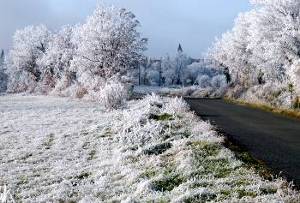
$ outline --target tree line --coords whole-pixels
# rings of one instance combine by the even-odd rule
[[[71,89],[73,93],[85,95],[95,93],[109,81],[119,81],[127,76],[130,71],[143,57],[143,53],[146,49],[147,39],[142,37],[138,29],[140,24],[133,13],[124,9],[112,7],[98,6],[92,15],[87,18],[85,23],[74,26],[66,26],[56,32],[50,31],[45,25],[33,26],[29,26],[16,32],[13,38],[13,45],[5,60],[6,72],[9,75],[7,87],[7,91],[13,93],[23,92],[49,94],[51,92],[61,93]]]
[[[300,1],[290,0],[251,0],[254,9],[239,15],[232,30],[226,33],[216,41],[210,51],[210,56],[216,60],[221,65],[228,68],[235,88],[234,97],[244,97],[251,100],[260,100],[270,104],[279,105],[287,105],[298,100],[297,95],[300,95]]]

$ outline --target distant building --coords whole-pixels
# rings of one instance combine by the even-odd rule
[[[179,44],[177,51],[178,53],[182,53],[183,51],[181,44]]]
[[[4,51],[2,48],[0,55],[0,66],[4,63],[5,55]]]
[[[183,84],[182,78],[184,77],[184,73],[191,64],[197,63],[194,67],[202,67],[203,71],[212,72],[216,72],[220,71],[220,65],[216,61],[212,59],[200,58],[194,58],[186,56],[183,49],[182,45],[179,43],[177,50],[177,56],[173,59],[177,61],[171,61],[174,62],[174,69],[176,69],[177,79],[177,84]],[[156,85],[160,86],[164,84],[166,79],[163,75],[163,60],[161,59],[153,58],[149,57],[145,57],[138,65],[138,84],[149,85]]]

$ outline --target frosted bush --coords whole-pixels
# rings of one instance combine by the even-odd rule
[[[159,122],[155,122],[149,118],[152,116],[157,115],[161,113],[164,103],[161,97],[157,95],[153,94],[145,97],[139,104],[136,108],[125,110],[122,114],[121,118],[115,122],[113,127],[118,134],[117,139],[122,142],[128,144],[137,144],[142,145],[150,142],[155,140],[159,138],[162,127]]]
[[[25,72],[21,73],[15,73],[14,75],[10,74],[7,88],[7,92],[10,93],[19,93],[23,92],[32,93],[34,92],[37,85],[36,81],[35,83],[34,77],[30,74]],[[21,81],[23,82],[20,82]]]
[[[106,83],[104,87],[99,90],[101,91],[97,92],[93,92],[92,95],[93,95],[95,100],[99,102],[108,109],[116,109],[123,105],[128,97],[128,92],[124,85],[118,82],[113,82],[109,83]]]
[[[163,138],[162,133],[165,131],[169,131],[170,129],[166,130],[166,126],[161,122],[167,122],[170,126],[173,123],[180,123],[180,119],[173,119],[177,117],[176,116],[187,113],[189,109],[188,104],[181,98],[163,98],[155,94],[151,94],[153,95],[148,95],[142,100],[139,103],[135,108],[128,109],[123,111],[122,116],[114,123],[113,127],[114,131],[118,133],[117,140],[129,146],[135,145],[142,146],[152,145]]]
[[[162,98],[158,95],[153,93],[153,94],[145,96],[141,103],[141,104],[143,108],[140,108],[139,114],[138,111],[136,115],[140,115],[140,120],[144,119],[145,117],[145,115],[156,115],[160,113],[164,105],[164,102]],[[133,111],[132,113],[134,113]]]
[[[208,76],[210,75],[203,74],[205,75],[199,75],[195,83],[195,85],[183,87],[181,86],[170,87],[158,88],[151,88],[145,87],[135,88],[137,94],[138,93],[143,94],[151,92],[154,92],[164,96],[166,95],[173,96],[193,97],[204,98],[212,98],[219,97],[217,98],[224,96],[228,88],[227,82],[225,76],[223,75],[217,75],[213,77]]]
[[[66,91],[63,91],[65,95],[73,98],[81,99],[85,98],[86,95],[88,95],[88,90],[83,86],[79,84],[75,84],[73,85],[65,90]]]
[[[197,80],[198,85],[202,88],[205,88],[211,86],[210,80],[211,80],[209,76],[207,75],[200,75],[199,77],[198,75],[196,82]]]
[[[144,97],[143,102],[151,106],[152,105],[162,105],[162,101],[163,102],[161,97],[158,95],[153,93]]]
[[[225,88],[227,86],[226,79],[224,75],[216,75],[218,76],[214,76],[211,81],[212,87],[217,88],[215,89]]]
[[[55,95],[59,96],[68,97],[74,95],[75,95],[77,83],[76,82],[72,80],[72,78],[69,74],[65,74],[57,83],[55,87],[49,94],[51,95]]]
[[[188,86],[190,87],[186,87],[182,88],[182,96],[191,96],[194,91],[198,89],[198,87],[196,86]]]
[[[193,97],[202,98],[208,98],[212,96],[214,91],[214,88],[210,87],[205,87],[207,88],[199,88],[195,91],[193,93],[191,96]]]
[[[241,97],[241,96],[245,91],[246,90],[244,86],[237,84],[238,85],[233,86],[235,87],[229,88],[228,89],[226,92],[226,96],[230,98],[234,98],[236,99]]]
[[[250,102],[266,104],[276,106],[287,107],[287,108],[291,106],[290,94],[287,90],[287,85],[276,83],[265,83],[267,84],[254,86],[250,88],[243,94],[242,94],[240,98]]]
[[[82,73],[78,79],[78,81],[82,86],[91,91],[95,91],[96,92],[100,91],[101,88],[106,85],[105,78],[99,77],[96,76],[86,72],[84,73]]]
[[[166,112],[173,115],[186,112],[189,110],[189,107],[187,103],[181,98],[175,97],[177,98],[170,99],[166,105],[165,108],[165,112]]]

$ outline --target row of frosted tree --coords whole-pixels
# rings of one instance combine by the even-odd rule
[[[85,23],[74,26],[66,26],[55,32],[48,29],[45,25],[33,26],[29,26],[16,32],[13,38],[13,45],[6,57],[5,64],[6,74],[8,75],[7,92],[14,93],[26,92],[30,93],[47,94],[55,94],[66,96],[85,97],[83,96],[95,97],[102,95],[101,90],[109,84],[114,83],[124,83],[167,86],[174,85],[178,86],[199,84],[208,85],[211,80],[224,80],[222,76],[214,78],[219,75],[218,70],[206,67],[204,63],[195,62],[192,58],[186,56],[180,45],[176,57],[165,57],[158,63],[148,59],[144,55],[144,51],[146,50],[147,40],[140,35],[139,28],[140,24],[133,13],[126,10],[113,7],[98,6],[92,15],[87,18]]]
[[[143,38],[138,30],[140,24],[134,14],[124,9],[110,7],[98,6],[92,15],[87,18],[85,23],[77,26],[66,26],[57,32],[53,32],[47,29],[44,25],[36,26],[30,26],[16,32],[13,38],[13,46],[7,56],[5,61],[6,71],[9,77],[6,91],[14,93],[23,92],[49,94],[49,93],[66,94],[75,94],[79,97],[96,94],[109,83],[122,81],[126,81],[127,76],[136,65],[143,57],[143,53],[146,48],[147,40]]]
[[[113,97],[103,93],[107,91],[115,92],[120,97],[124,97],[126,84],[132,83],[145,85],[176,86],[196,85],[200,88],[215,86],[219,89],[219,85],[228,87],[227,96],[261,102],[281,106],[299,105],[300,81],[300,2],[293,0],[252,0],[253,6],[252,10],[239,15],[232,30],[224,34],[221,38],[217,40],[209,51],[209,58],[218,63],[213,66],[190,58],[185,55],[181,47],[175,57],[165,57],[160,60],[149,60],[143,55],[147,45],[147,39],[143,38],[139,30],[140,23],[132,13],[124,9],[100,6],[87,18],[85,23],[74,26],[67,26],[56,32],[50,31],[44,26],[30,26],[16,32],[13,39],[13,46],[0,65],[0,77],[5,69],[6,75],[2,81],[8,81],[7,85],[0,85],[2,89],[7,87],[7,91],[13,93],[24,92],[48,94],[52,93],[64,96],[69,96],[98,98],[106,95],[104,99]]]
[[[223,66],[228,68],[233,79],[235,88],[233,92],[233,96],[240,97],[245,97],[246,99],[261,100],[276,105],[286,105],[298,99],[296,95],[300,95],[300,1],[296,0],[252,0],[253,8],[251,11],[240,14],[236,21],[233,29],[222,36],[214,45],[210,52],[211,56]]]
[[[142,85],[159,86],[163,86],[167,87],[172,86],[178,87],[183,86],[189,86],[193,85],[205,87],[204,78],[207,80],[219,79],[225,81],[225,78],[221,68],[216,65],[213,60],[205,59],[194,59],[186,55],[183,51],[180,44],[178,50],[178,51],[175,57],[166,56],[159,59],[155,59],[147,58],[140,63],[138,73],[138,84]]]

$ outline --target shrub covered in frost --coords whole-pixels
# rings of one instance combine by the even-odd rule
[[[90,92],[90,95],[92,99],[97,101],[108,109],[115,109],[123,105],[128,97],[128,89],[122,83],[118,82],[109,82],[111,83],[107,83],[97,92]]]
[[[216,75],[218,76],[214,76],[211,81],[212,87],[216,88],[217,89],[223,88],[227,86],[226,79],[224,75]]]
[[[205,88],[210,86],[211,85],[210,81],[210,77],[207,75],[201,75],[197,77],[196,81],[201,88]]]
[[[189,109],[189,107],[187,103],[181,98],[175,97],[175,98],[166,103],[165,108],[165,112],[166,112],[173,115],[183,113],[188,111]]]
[[[285,107],[289,108],[291,104],[291,96],[289,92],[288,91],[288,85],[283,84],[279,83],[265,83],[267,84],[254,86],[250,88],[242,94],[240,98],[250,102],[266,104],[271,105],[277,107]]]

